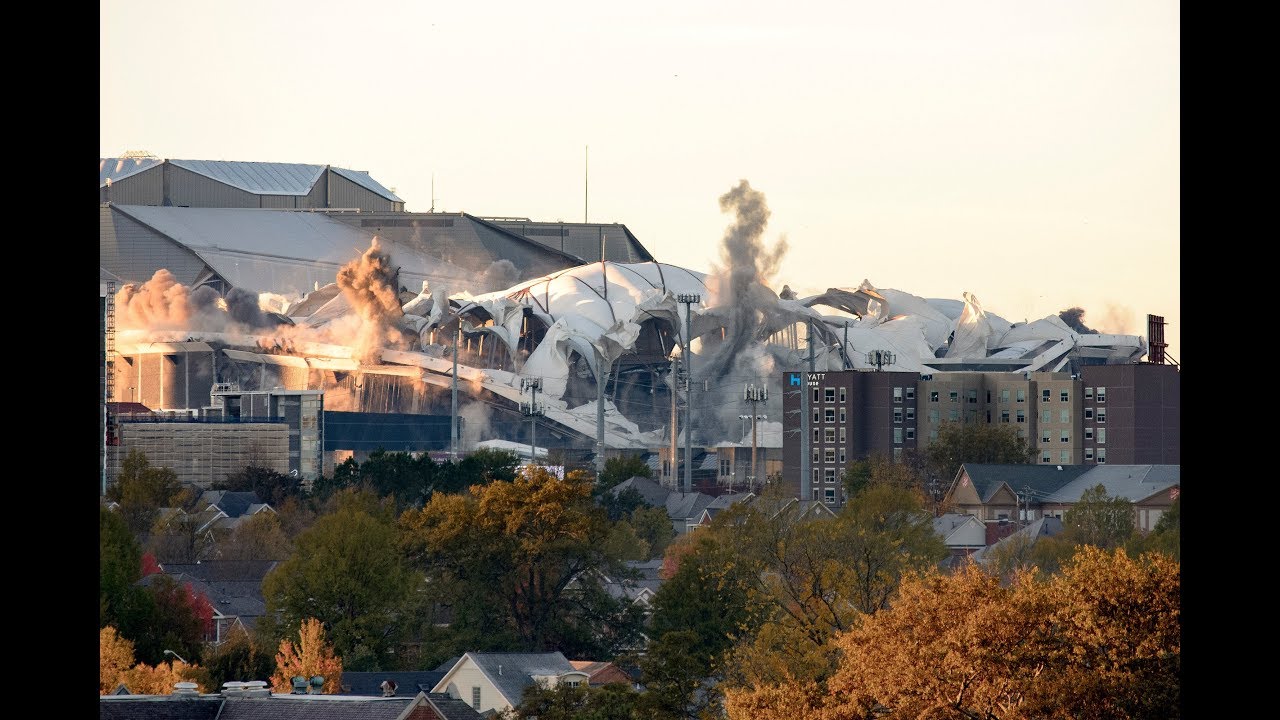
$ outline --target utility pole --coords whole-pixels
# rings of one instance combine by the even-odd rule
[[[531,393],[531,400],[528,404],[521,403],[521,413],[530,418],[531,424],[531,464],[537,465],[536,448],[536,430],[537,418],[545,413],[543,408],[537,404],[536,397],[541,388],[543,378],[521,378],[521,393],[528,389]]]
[[[458,460],[459,430],[458,425],[458,363],[457,356],[459,347],[461,331],[461,318],[458,317],[455,329],[455,342],[452,353],[452,372],[451,433],[450,456],[451,462],[456,464]]]
[[[692,492],[692,449],[691,436],[693,413],[692,396],[693,392],[691,336],[690,309],[692,303],[700,303],[701,299],[700,294],[690,294],[682,293],[677,295],[677,301],[685,305],[685,332],[686,340],[684,349],[686,377],[686,442],[685,465],[683,492]]]
[[[757,455],[757,420],[766,419],[767,415],[756,414],[754,408],[757,403],[767,401],[768,396],[767,383],[758,388],[753,383],[744,387],[744,401],[750,403],[753,409],[750,416],[752,432],[751,474],[749,478],[749,489],[754,492],[755,486],[755,480],[758,476]]]

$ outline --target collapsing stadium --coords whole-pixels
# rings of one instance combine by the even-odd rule
[[[735,216],[722,241],[720,264],[707,274],[659,262],[586,261],[566,255],[536,255],[562,268],[541,273],[537,262],[442,251],[428,239],[400,240],[358,230],[348,220],[289,210],[114,207],[113,251],[123,256],[141,226],[182,247],[173,256],[192,267],[181,277],[162,265],[144,279],[112,267],[126,281],[114,296],[118,325],[113,399],[169,409],[202,408],[214,383],[231,383],[242,389],[323,389],[326,410],[451,415],[455,364],[464,447],[489,438],[528,442],[530,402],[539,408],[538,445],[590,450],[598,438],[597,398],[603,398],[604,445],[615,450],[665,447],[691,422],[694,443],[743,442],[744,386],[769,386],[787,369],[875,369],[889,351],[895,369],[927,374],[950,371],[1077,371],[1082,365],[1136,362],[1148,348],[1140,336],[1079,332],[1057,315],[1017,325],[986,311],[972,293],[959,300],[929,299],[864,282],[806,297],[770,288],[787,247],[784,239],[767,248],[762,239],[769,215],[763,195],[743,181],[720,198],[721,209]],[[275,240],[287,223],[302,224],[321,241]],[[772,393],[758,412],[781,419],[782,393]],[[507,242],[491,224],[465,215],[455,217]],[[220,222],[229,223],[240,239],[209,238]],[[692,378],[692,412],[681,389]],[[782,423],[769,422],[766,434],[777,438]]]

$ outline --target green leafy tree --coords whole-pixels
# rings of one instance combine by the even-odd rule
[[[405,566],[392,517],[373,500],[358,493],[342,494],[333,511],[321,517],[296,539],[294,554],[269,573],[262,583],[267,615],[259,622],[267,636],[279,639],[310,617],[322,621],[336,650],[350,670],[384,670],[390,652],[394,650],[410,625],[421,578]]]
[[[164,650],[172,650],[191,663],[199,663],[203,655],[206,637],[212,632],[212,606],[207,597],[192,588],[191,583],[183,583],[166,574],[155,574],[147,577],[145,590],[150,600],[148,604],[150,613],[127,633],[123,629],[120,633],[134,642],[136,655],[139,662],[156,665],[168,660]]]
[[[596,482],[595,492],[599,495],[605,493],[622,482],[636,476],[647,478],[652,478],[652,470],[639,455],[622,455],[606,459],[603,471],[599,475]]]
[[[843,475],[843,483],[848,497],[852,499],[874,483],[891,485],[904,488],[926,489],[924,481],[916,468],[905,462],[896,461],[890,456],[881,452],[876,452],[865,458],[849,463]]]
[[[276,507],[290,497],[301,497],[303,493],[301,479],[281,473],[272,468],[250,465],[235,473],[229,474],[224,481],[214,483],[210,489],[240,492],[254,492],[261,501]]]
[[[925,481],[933,487],[947,488],[964,463],[1004,464],[1031,464],[1034,458],[1034,450],[1030,448],[1024,438],[1019,437],[1013,424],[1002,424],[945,422],[940,425],[937,439],[929,443],[920,459]]]
[[[292,551],[292,544],[283,529],[280,519],[276,513],[261,512],[241,520],[228,539],[221,544],[218,554],[220,560],[272,560],[281,561],[287,559]]]
[[[527,688],[520,704],[503,715],[503,720],[638,720],[637,709],[639,694],[627,684],[618,683],[595,687],[560,685],[554,688],[546,688],[538,685]]]
[[[270,680],[275,672],[275,661],[273,652],[268,648],[264,647],[252,636],[240,626],[232,627],[220,645],[206,653],[203,664],[207,679],[207,685],[213,688],[220,688],[228,681]]]
[[[1079,500],[1063,516],[1063,540],[1076,545],[1088,545],[1109,551],[1121,546],[1133,536],[1135,531],[1133,506],[1131,502],[1122,497],[1110,496],[1101,483],[1084,491]]]
[[[174,471],[169,468],[153,467],[142,451],[133,448],[122,462],[121,470],[115,482],[107,489],[107,498],[118,503],[121,516],[135,536],[141,536],[149,532],[157,519],[160,507],[169,507],[183,489]]]
[[[675,539],[675,532],[665,508],[642,506],[632,511],[630,517],[630,524],[634,530],[636,535],[648,545],[648,556],[645,560],[662,557],[667,547]]]
[[[1128,544],[1128,549],[1131,555],[1139,555],[1146,552],[1160,552],[1170,557],[1176,562],[1180,562],[1180,496],[1173,501],[1169,509],[1163,513],[1152,531],[1144,536],[1135,536]]]
[[[150,599],[145,590],[136,584],[142,577],[141,550],[136,539],[125,521],[117,512],[100,507],[100,627],[114,626],[122,634],[129,637],[141,628],[152,611]]]

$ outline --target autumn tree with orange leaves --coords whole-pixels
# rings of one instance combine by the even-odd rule
[[[122,683],[132,694],[171,695],[177,682],[197,682],[198,691],[205,692],[205,685],[200,680],[202,674],[198,665],[189,665],[177,660],[152,666],[144,663],[135,663],[133,642],[119,635],[114,627],[108,626],[100,629],[100,694],[111,693]]]
[[[293,689],[292,681],[293,677],[302,677],[308,680],[316,676],[324,677],[323,694],[335,694],[341,691],[342,660],[335,655],[332,645],[328,643],[322,623],[314,618],[309,618],[300,623],[298,643],[288,638],[281,641],[276,658],[276,671],[272,678],[273,691],[280,693],[291,693]]]

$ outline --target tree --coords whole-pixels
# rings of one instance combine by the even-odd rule
[[[1130,554],[1135,556],[1147,552],[1158,552],[1166,554],[1176,562],[1180,562],[1180,496],[1173,501],[1169,509],[1163,513],[1152,531],[1144,536],[1134,536],[1127,545]]]
[[[636,712],[639,695],[628,684],[608,684],[597,688],[561,684],[553,688],[534,685],[526,689],[520,705],[507,711],[502,717],[506,720],[632,720],[637,717]]]
[[[219,550],[219,558],[223,560],[270,560],[281,561],[288,558],[292,550],[292,545],[284,532],[278,514],[267,512],[260,512],[241,520],[229,538]]]
[[[1063,539],[1077,545],[1090,545],[1107,551],[1121,546],[1135,533],[1133,503],[1122,497],[1110,496],[1101,483],[1094,487],[1084,491],[1079,500],[1063,516]]]
[[[390,515],[369,496],[348,492],[339,495],[334,509],[297,538],[295,552],[266,576],[262,585],[267,614],[260,623],[264,633],[277,638],[283,628],[295,627],[309,617],[325,623],[337,651],[353,670],[383,670],[389,654],[403,637],[411,621],[411,611],[420,579],[407,568],[397,543],[397,532]]]
[[[100,507],[100,627],[113,626],[129,633],[141,625],[143,617],[150,614],[148,599],[144,590],[135,584],[141,577],[141,555],[138,543],[123,518],[114,511]]]
[[[941,488],[948,487],[964,463],[1008,464],[1028,464],[1033,462],[1034,450],[1029,447],[1025,439],[1018,436],[1017,430],[1013,424],[1004,424],[944,422],[940,425],[937,438],[929,443],[921,460],[929,482],[937,484]]]
[[[644,506],[633,510],[630,516],[630,523],[638,537],[647,543],[649,550],[647,559],[662,557],[666,549],[675,537],[675,532],[665,508]]]
[[[132,642],[120,636],[113,627],[107,626],[100,629],[100,694],[112,693],[122,682],[131,693],[140,694],[169,695],[177,682],[196,681],[198,690],[204,691],[208,685],[200,680],[202,672],[198,665],[188,665],[180,661],[162,662],[152,666],[141,663],[135,664],[134,647]]]
[[[158,516],[158,508],[170,506],[173,500],[183,489],[172,469],[151,466],[144,453],[136,448],[130,451],[122,463],[121,470],[115,482],[107,489],[106,497],[119,504],[119,512],[136,537],[149,532]]]
[[[172,650],[193,663],[199,663],[202,659],[206,638],[212,632],[212,605],[207,597],[193,588],[190,583],[180,583],[171,576],[162,573],[147,577],[145,591],[149,599],[148,608],[150,612],[132,627],[126,636],[133,640],[138,661],[155,664],[166,661],[165,649]]]
[[[133,643],[125,638],[119,636],[115,628],[111,626],[107,626],[100,629],[100,694],[107,694],[115,690],[123,673],[135,664]]]
[[[866,458],[852,462],[847,467],[843,476],[843,483],[848,497],[852,499],[873,483],[893,485],[904,488],[925,489],[924,481],[915,468],[906,463],[897,461],[887,454],[877,451]]]
[[[316,676],[323,677],[323,693],[336,694],[341,692],[341,677],[343,670],[343,662],[328,642],[323,624],[315,618],[308,618],[300,622],[296,644],[292,638],[282,639],[275,660],[277,669],[272,677],[273,691],[280,693],[291,693],[293,688],[292,683],[293,677],[302,677],[309,681]]]
[[[203,663],[210,687],[220,688],[229,681],[270,680],[275,672],[275,658],[269,649],[263,648],[241,625],[235,625],[227,634],[222,643],[206,654]]]
[[[192,564],[209,558],[214,549],[213,535],[210,529],[202,527],[207,523],[207,519],[198,514],[179,511],[172,514],[157,517],[147,541],[147,548],[162,563]]]
[[[229,474],[224,481],[214,483],[210,489],[238,492],[254,492],[263,502],[276,507],[288,497],[301,497],[303,492],[301,479],[290,475],[283,474],[272,468],[250,465],[234,473]]]
[[[606,459],[603,470],[598,476],[595,486],[595,494],[602,495],[624,481],[636,476],[647,478],[652,478],[652,470],[639,455],[622,455]]]

